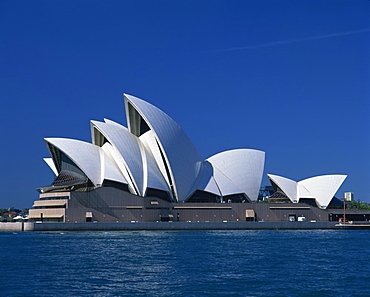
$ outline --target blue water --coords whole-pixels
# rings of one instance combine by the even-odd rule
[[[111,232],[0,232],[1,252],[0,256],[2,272],[0,278],[1,283],[0,296],[370,296],[370,231],[340,230],[275,230],[249,231],[133,231]]]

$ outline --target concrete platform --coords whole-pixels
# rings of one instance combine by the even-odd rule
[[[22,222],[0,222],[0,231],[24,231],[24,223]]]
[[[0,223],[0,231],[98,231],[115,230],[119,231],[130,230],[263,230],[286,229],[290,230],[319,229],[337,229],[336,222],[132,222],[102,223],[97,222],[85,223],[45,223],[26,222],[22,223]]]

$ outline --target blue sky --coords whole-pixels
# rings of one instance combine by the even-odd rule
[[[51,184],[54,175],[41,158],[49,156],[43,137],[64,137],[90,141],[89,121],[108,118],[126,125],[122,93],[127,93],[149,101],[167,113],[185,130],[204,158],[228,149],[241,148],[259,149],[266,152],[265,174],[271,173],[298,180],[321,174],[349,174],[347,179],[336,195],[342,198],[345,191],[353,191],[356,199],[369,201],[370,159],[369,155],[370,139],[370,0],[312,0],[308,1],[236,0],[117,1],[49,0],[1,0],[0,5],[0,75],[2,134],[0,178],[2,182],[0,207],[31,207],[34,200],[38,199],[36,188]],[[269,185],[268,179],[264,177],[262,185]]]

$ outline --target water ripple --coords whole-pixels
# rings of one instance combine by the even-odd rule
[[[303,230],[272,230],[248,231],[149,231],[105,232],[23,232],[15,234],[0,232],[2,251],[0,255],[3,271],[0,280],[7,285],[2,291],[2,296],[195,296],[370,296],[370,273],[368,248],[370,244],[369,231]]]

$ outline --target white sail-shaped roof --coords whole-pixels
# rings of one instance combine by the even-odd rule
[[[207,159],[212,165],[214,167],[221,171],[227,178],[231,180],[236,187],[246,194],[250,200],[255,201],[257,200],[262,178],[264,166],[265,154],[264,152],[258,150],[248,149],[238,149],[234,150],[231,150],[219,153]],[[218,182],[217,177],[215,182]]]
[[[140,144],[136,136],[130,133],[126,127],[110,122],[91,121],[92,127],[97,129],[100,133],[104,135],[105,137],[113,147],[112,156],[131,187],[135,189],[136,194],[142,196],[144,192],[144,183],[143,162]],[[96,137],[93,135],[92,139],[95,141]],[[92,129],[93,133],[96,130]]]
[[[312,177],[298,182],[292,180],[287,178],[275,175],[268,174],[270,181],[279,187],[288,197],[292,202],[299,202],[299,199],[304,198],[312,198],[316,199],[317,204],[322,208],[327,208],[332,199],[339,188],[347,177],[346,175],[324,175]]]
[[[215,180],[218,187],[221,193],[221,196],[227,196],[237,194],[242,194],[243,192],[233,181],[217,168],[215,166],[213,173],[214,180]]]
[[[347,177],[346,175],[320,175],[322,176],[317,176],[300,181],[299,184],[303,185],[311,194],[316,200],[320,207],[325,208],[327,207],[337,191]]]
[[[223,152],[203,161],[194,145],[186,134],[176,122],[165,113],[153,105],[138,98],[128,95],[124,95],[126,113],[128,128],[108,119],[103,122],[97,121],[91,121],[92,144],[76,140],[60,138],[50,138],[46,139],[52,158],[44,160],[56,174],[60,186],[68,178],[73,178],[79,182],[86,182],[88,177],[95,186],[102,186],[105,179],[126,184],[130,192],[144,197],[148,193],[154,194],[156,189],[167,192],[172,201],[184,202],[199,190],[219,196],[226,196],[240,194],[244,194],[251,200],[257,200],[264,164],[264,152],[254,150],[242,149]]]
[[[261,151],[249,149],[239,149],[222,152],[202,161],[196,148],[185,133],[172,118],[156,107],[138,98],[128,95],[124,95],[127,121],[129,128],[107,119],[103,122],[91,121],[92,143],[77,140],[62,138],[45,138],[46,142],[52,157],[44,159],[57,176],[53,184],[66,182],[64,178],[76,178],[78,182],[86,182],[87,178],[96,186],[102,186],[105,179],[127,184],[130,191],[136,195],[145,196],[149,189],[167,191],[173,201],[184,202],[199,190],[219,196],[227,196],[237,194],[245,194],[251,202],[257,200],[263,173],[265,153]],[[292,202],[297,203],[301,199],[316,199],[317,204],[325,209],[347,176],[338,174],[317,176],[297,182],[277,175],[267,174],[275,189],[280,188]]]
[[[141,139],[137,139],[140,145],[143,163],[144,183],[144,188],[143,192],[145,193],[147,188],[151,188],[165,191],[169,192],[170,190],[169,186],[161,172],[158,167],[156,162],[150,152],[145,146]],[[121,127],[128,131],[127,128],[113,121],[108,119],[103,120],[108,124],[117,125],[115,126]]]
[[[167,192],[170,193],[170,188],[168,184],[164,178],[157,165],[152,156],[148,150],[144,149],[146,164],[145,169],[146,167],[146,176],[147,180],[146,185],[146,189],[149,188],[162,190]]]
[[[298,189],[297,193],[297,197],[302,198],[311,198],[309,199],[316,198],[312,196],[312,195],[303,184],[299,183],[297,183]]]
[[[197,178],[201,170],[202,163],[198,151],[185,133],[172,118],[156,107],[138,98],[124,94],[127,122],[129,127],[129,131],[139,137],[148,130],[154,131],[156,138],[156,142],[160,149],[161,157],[162,158],[169,176],[167,177],[170,182],[175,197],[177,201],[185,201],[194,189]]]
[[[222,195],[218,186],[214,178],[214,170],[212,166],[208,161],[204,161],[203,164],[203,171],[202,178],[199,183],[196,190],[200,190],[214,194],[218,196],[222,196]]]
[[[162,156],[160,147],[158,146],[158,142],[157,142],[155,133],[152,131],[147,131],[147,132],[140,136],[139,138],[141,142],[145,147],[151,154],[159,169],[167,184],[170,185],[170,179],[167,173],[165,161],[164,161]]]
[[[297,191],[297,182],[293,180],[280,176],[271,174],[267,174],[268,178],[284,192],[291,201],[296,203],[298,202]]]
[[[91,121],[92,127],[97,129],[109,142],[114,148],[110,150],[112,158],[126,177],[126,180],[129,180],[129,184],[135,189],[138,195],[144,196],[148,187],[165,191],[169,191],[169,187],[163,177],[151,155],[136,136],[129,132],[127,128],[113,121],[105,119],[105,123],[96,121]],[[92,139],[100,139],[93,135]],[[94,129],[91,130],[95,133]]]
[[[55,147],[61,151],[73,161],[78,167],[82,171],[83,171],[95,186],[101,185],[103,180],[102,171],[102,163],[101,150],[98,146],[82,141],[72,139],[60,138],[45,138],[45,141],[49,144]]]
[[[58,175],[58,171],[54,163],[52,158],[43,158],[43,159],[52,170],[53,172],[56,176]]]
[[[104,170],[103,177],[104,175],[104,180],[109,180],[119,182],[124,184],[128,184],[127,180],[124,177],[121,173],[116,164],[109,156],[109,154],[106,154],[103,148],[102,147],[104,159]],[[106,145],[111,145],[107,143]]]

